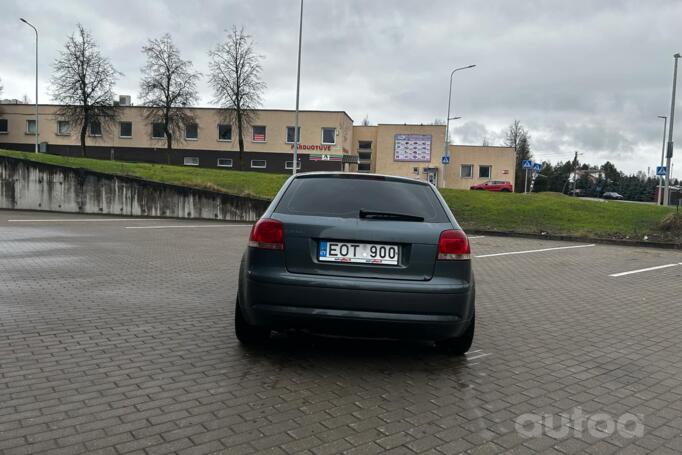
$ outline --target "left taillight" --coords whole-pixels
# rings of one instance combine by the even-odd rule
[[[438,244],[438,260],[469,260],[471,254],[469,241],[465,233],[460,230],[446,230],[441,232]]]
[[[284,250],[284,231],[282,222],[274,219],[264,218],[254,224],[251,231],[248,245],[254,248],[276,250]]]

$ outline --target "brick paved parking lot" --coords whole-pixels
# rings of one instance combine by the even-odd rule
[[[294,453],[481,453],[680,453],[682,449],[682,253],[676,251],[493,237],[472,238],[477,279],[477,334],[472,351],[464,358],[448,358],[419,343],[345,340],[310,336],[280,337],[260,350],[241,349],[233,334],[232,321],[237,269],[250,227],[193,221],[116,219],[70,215],[0,211],[0,453],[107,453],[111,454]]]

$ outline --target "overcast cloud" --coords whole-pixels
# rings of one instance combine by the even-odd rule
[[[460,72],[454,78],[453,103],[454,114],[463,118],[454,122],[453,138],[456,143],[481,144],[485,136],[492,145],[502,144],[505,126],[517,118],[530,130],[535,158],[556,161],[570,159],[575,149],[583,153],[582,160],[598,164],[608,159],[627,172],[653,168],[660,158],[663,125],[656,115],[669,115],[674,52],[682,51],[682,1],[516,1],[305,0],[301,98],[302,109],[345,109],[357,124],[367,115],[372,123],[427,123],[446,116],[449,71],[454,67],[477,63],[477,68]],[[4,87],[3,98],[33,97],[33,32],[17,18],[25,17],[40,29],[40,102],[49,101],[48,88],[51,63],[78,21],[88,27],[114,65],[125,75],[117,83],[117,93],[136,96],[143,58],[140,49],[146,39],[170,32],[185,57],[191,59],[198,70],[207,72],[207,52],[233,24],[243,25],[256,41],[257,50],[264,55],[263,74],[268,87],[264,95],[264,108],[294,108],[299,0],[203,1],[33,1],[4,1],[0,25],[6,37],[0,57],[0,74]],[[673,173],[682,178],[682,124],[678,121],[675,128],[677,169]],[[202,105],[209,105],[212,96],[204,78],[200,86]]]

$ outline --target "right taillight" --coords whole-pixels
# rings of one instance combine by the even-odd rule
[[[255,223],[251,231],[248,246],[256,248],[263,249],[280,250],[284,250],[284,235],[282,222],[274,219],[264,218]]]
[[[441,232],[438,244],[438,260],[470,260],[470,247],[468,239],[465,233],[461,230],[446,230]]]

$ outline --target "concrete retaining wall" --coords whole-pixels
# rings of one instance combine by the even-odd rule
[[[270,200],[231,195],[147,181],[135,178],[110,175],[87,170],[40,163],[0,156],[0,208],[9,209],[136,216],[207,219],[235,221],[253,221],[259,218],[269,204]]]

